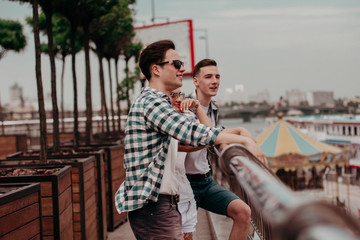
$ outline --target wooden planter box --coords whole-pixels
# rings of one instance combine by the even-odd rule
[[[74,139],[74,133],[60,133],[59,136],[60,145],[63,145],[64,142],[67,142]],[[47,136],[47,142],[48,146],[52,146],[53,144],[53,135],[52,133],[48,133]]]
[[[4,158],[10,154],[17,153],[15,152],[22,151],[27,151],[27,136],[25,135],[0,135],[0,159]]]
[[[123,141],[124,135],[124,134],[125,133],[116,131],[117,132],[103,133],[99,133],[93,134],[93,142],[96,144],[115,144],[120,142]]]
[[[97,204],[95,192],[97,186],[95,176],[95,157],[88,155],[84,156],[78,155],[48,155],[48,164],[52,166],[61,166],[70,165],[72,169],[72,175],[71,179],[72,185],[73,223],[74,239],[98,239],[97,212]],[[13,155],[7,158],[8,159],[0,162],[3,164],[25,164],[33,166],[44,166],[44,164],[40,164],[37,156],[25,156],[18,154],[17,156]]]
[[[105,168],[106,190],[106,198],[107,205],[106,203],[107,210],[106,208],[107,215],[108,231],[114,231],[116,227],[123,223],[127,220],[127,213],[119,214],[116,209],[115,204],[115,194],[118,189],[122,183],[125,179],[125,172],[123,163],[124,153],[124,146],[120,144],[110,144],[106,145],[91,145],[91,148],[96,148],[105,150]]]
[[[42,233],[43,239],[73,239],[73,220],[72,216],[71,175],[71,166],[65,166],[60,168],[54,173],[47,175],[34,175],[12,176],[0,176],[0,183],[40,183],[41,187],[41,211]],[[17,166],[17,169],[54,169],[54,166],[39,167],[35,166]],[[0,166],[0,170],[12,169],[8,167]]]
[[[96,144],[88,145],[80,147],[80,150],[87,149],[103,149],[105,152],[105,162],[106,200],[106,210],[108,231],[112,232],[114,229],[127,220],[127,213],[119,214],[116,209],[115,204],[115,194],[118,189],[122,183],[125,179],[125,172],[123,163],[124,153],[124,147],[120,140],[115,144]],[[70,144],[68,147],[72,147]]]
[[[40,184],[36,183],[26,185],[0,184],[0,239],[4,240],[21,239],[42,239],[41,226],[41,203]]]
[[[66,155],[53,155],[49,154],[47,159],[64,159],[87,158],[90,156],[95,156],[95,166],[94,171],[96,184],[95,187],[96,211],[96,222],[97,220],[96,228],[98,232],[98,239],[107,239],[107,229],[106,206],[106,202],[105,179],[105,167],[104,163],[105,159],[105,151],[101,149],[97,150],[89,149],[80,149],[74,154],[73,150],[67,147],[61,147],[61,151],[69,153]],[[29,158],[24,156],[20,152],[7,157],[8,160],[0,161],[0,165],[9,164],[21,164],[22,160],[30,161]],[[39,159],[33,158],[37,160],[31,160],[32,163],[38,163]],[[19,160],[13,160],[15,159],[21,159]]]

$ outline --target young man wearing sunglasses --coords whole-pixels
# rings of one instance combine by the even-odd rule
[[[149,45],[140,53],[139,64],[142,72],[149,82],[149,86],[144,88],[131,107],[125,129],[125,144],[124,165],[126,177],[116,193],[115,199],[118,212],[128,212],[128,216],[131,227],[137,239],[181,239],[181,217],[177,208],[178,194],[178,183],[174,173],[176,158],[171,157],[178,147],[171,145],[171,138],[174,138],[184,145],[202,146],[226,143],[240,143],[248,147],[251,152],[260,157],[264,155],[252,140],[246,137],[222,132],[220,128],[212,128],[188,119],[180,114],[171,106],[169,96],[172,91],[182,86],[182,80],[185,69],[172,41],[162,40]]]
[[[215,183],[212,177],[211,167],[209,163],[209,159],[212,155],[207,148],[197,151],[188,153],[185,161],[186,173],[192,187],[197,206],[215,213],[231,217],[233,220],[233,226],[230,234],[229,239],[246,239],[248,233],[251,213],[250,208],[233,193],[227,189]],[[193,74],[193,81],[196,88],[190,97],[198,100],[201,106],[211,120],[213,126],[218,126],[218,105],[212,98],[217,94],[220,83],[220,75],[215,61],[211,59],[203,59],[194,67]],[[253,139],[249,132],[243,128],[234,128],[230,129],[225,129],[224,132],[230,132],[246,136]]]

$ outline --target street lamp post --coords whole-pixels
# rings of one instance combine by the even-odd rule
[[[154,1],[156,0],[152,0],[151,4],[152,2],[152,16],[151,20],[154,25],[155,21],[155,2]]]
[[[155,19],[166,19],[168,23],[170,21],[169,17],[156,17],[155,14],[155,0],[153,0],[151,1],[152,5],[152,19],[151,17],[152,24],[155,24]]]
[[[3,120],[4,122],[2,108],[1,99],[1,95],[0,97],[0,114],[1,128],[1,134],[4,135],[5,135],[4,124]]]
[[[194,31],[199,31],[204,32],[204,36],[202,36],[199,38],[205,40],[206,56],[206,58],[209,58],[209,54],[208,39],[208,34],[207,29],[203,28],[199,29],[194,29]]]

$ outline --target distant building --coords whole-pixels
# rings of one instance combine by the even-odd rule
[[[30,119],[33,117],[32,112],[36,111],[38,107],[37,102],[36,100],[24,100],[23,91],[22,87],[15,83],[14,85],[10,86],[9,91],[10,89],[10,102],[6,104],[4,104],[5,112],[6,113],[7,113],[9,119],[14,120],[26,119]]]
[[[20,107],[24,107],[23,89],[16,83],[10,87],[10,100],[12,104]]]
[[[244,86],[240,84],[236,84],[234,88],[227,88],[225,89],[225,93],[223,101],[226,105],[226,103],[230,104],[234,102],[237,103],[241,103],[242,101],[243,94],[244,90]]]
[[[249,102],[253,102],[260,103],[265,102],[270,103],[270,95],[268,90],[266,89],[256,94],[248,96]]]
[[[285,96],[287,101],[290,106],[298,106],[302,103],[307,102],[306,93],[297,89],[291,89],[293,90],[286,91]]]
[[[242,101],[244,90],[244,86],[241,84],[237,84],[236,86],[235,84],[235,89],[234,96],[235,94],[234,98],[235,102],[242,103]]]
[[[308,92],[307,96],[307,100],[310,106],[322,106],[333,107],[335,106],[334,95],[332,91],[316,91],[312,92]]]
[[[231,104],[232,100],[232,98],[233,90],[230,88],[226,88],[225,90],[224,103],[227,104]]]

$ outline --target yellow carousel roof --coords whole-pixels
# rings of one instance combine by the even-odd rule
[[[341,153],[341,149],[324,143],[319,142],[301,132],[289,123],[283,120],[279,120],[257,137],[256,140],[260,147],[263,152],[269,157],[277,157],[282,155],[291,154],[297,154],[305,156],[308,156],[321,153],[329,153],[336,154]]]

